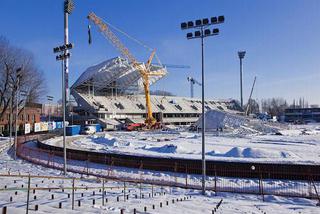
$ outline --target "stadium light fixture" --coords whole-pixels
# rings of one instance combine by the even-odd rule
[[[205,195],[206,188],[205,183],[206,175],[205,152],[205,115],[204,117],[205,111],[205,102],[204,97],[205,89],[204,91],[205,86],[204,81],[204,39],[205,37],[214,36],[219,34],[219,29],[217,28],[211,29],[213,30],[208,29],[211,25],[224,23],[225,19],[224,16],[219,16],[217,17],[211,17],[209,22],[209,18],[198,19],[193,22],[194,21],[182,22],[181,25],[181,30],[184,30],[193,28],[197,29],[194,33],[190,32],[186,34],[187,40],[192,39],[201,38],[201,42],[202,70],[202,85],[201,83],[202,89],[202,119],[201,123],[202,139],[202,194]]]
[[[64,3],[64,12],[70,14],[72,13],[70,12],[72,12],[74,8],[74,4],[72,0],[65,0]]]
[[[243,107],[243,65],[242,61],[246,53],[246,51],[238,51],[238,55],[240,62],[240,103],[242,109]]]

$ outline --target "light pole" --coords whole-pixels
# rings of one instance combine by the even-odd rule
[[[20,83],[21,73],[22,68],[18,68],[16,71],[16,95],[15,93],[16,99],[16,106],[15,123],[15,137],[14,147],[15,149],[14,158],[16,161],[17,155],[17,131],[18,121],[19,105],[19,87]]]
[[[68,45],[69,43],[69,28],[68,19],[69,15],[69,13],[70,15],[74,8],[74,5],[73,0],[65,0],[64,3],[64,45]],[[69,59],[67,56],[64,60],[65,72],[65,80],[66,106],[69,106],[69,86],[68,82],[69,78]],[[64,54],[68,54],[70,52],[66,48]],[[70,110],[66,109],[66,114],[69,115],[69,111]]]
[[[241,107],[243,110],[243,67],[242,60],[244,57],[246,53],[246,51],[238,51],[238,56],[240,60],[240,99]]]
[[[48,94],[47,98],[49,107],[48,105],[48,122],[50,123],[51,122],[50,119],[51,109],[51,105],[50,105],[53,100],[53,96],[49,96]]]
[[[64,162],[64,175],[66,175],[67,171],[67,164],[66,147],[66,143],[65,139],[66,135],[66,126],[65,128],[66,120],[66,96],[68,92],[68,82],[69,63],[68,59],[70,58],[70,54],[68,50],[73,48],[73,44],[69,43],[68,40],[69,40],[68,35],[68,15],[71,14],[72,10],[74,9],[74,5],[72,1],[73,0],[65,0],[64,3],[64,11],[63,9],[64,15],[64,45],[57,47],[56,46],[53,50],[54,53],[61,53],[60,55],[56,56],[56,60],[62,62],[62,97],[63,119],[63,140]]]
[[[70,43],[70,44],[60,46],[53,49],[54,53],[58,53],[61,52],[63,53],[57,56],[56,55],[56,60],[62,62],[62,100],[63,118],[63,142],[64,160],[64,175],[66,175],[67,171],[67,166],[66,147],[66,140],[65,142],[66,134],[66,129],[65,125],[66,117],[66,99],[65,80],[65,70],[64,63],[63,63],[66,58],[70,58],[70,52],[66,53],[65,49],[72,49],[73,45],[73,44]]]
[[[23,111],[23,119],[24,127],[23,125],[24,129],[24,133],[25,139],[26,141],[26,111],[25,111],[27,103],[27,99],[28,95],[27,91],[20,90],[22,91],[20,91],[21,93],[20,95],[23,97],[25,97]]]
[[[206,37],[218,35],[219,31],[220,30],[216,28],[212,30],[208,29],[210,25],[219,24],[223,23],[224,21],[224,16],[220,16],[216,17],[211,17],[210,20],[208,18],[200,19],[196,20],[195,22],[191,21],[181,23],[181,29],[183,30],[197,28],[195,29],[200,29],[192,33],[187,33],[187,39],[193,39],[200,38],[201,40],[201,47],[202,73],[201,71],[202,77],[202,84],[201,82],[202,88],[202,119],[201,123],[202,131],[202,194],[205,195],[206,188],[205,185],[206,173],[205,150],[205,101],[204,96],[205,98],[205,86],[204,81],[205,77],[204,70],[204,38]]]

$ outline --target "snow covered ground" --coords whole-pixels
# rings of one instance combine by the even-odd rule
[[[237,213],[275,213],[279,214],[310,213],[319,213],[320,208],[316,206],[317,201],[297,198],[285,198],[273,196],[265,196],[265,201],[260,200],[262,196],[220,193],[216,195],[212,192],[207,192],[207,196],[202,196],[199,191],[176,188],[165,187],[163,188],[155,186],[153,191],[159,193],[153,197],[148,197],[152,190],[150,185],[142,185],[141,194],[145,196],[140,199],[140,191],[139,187],[132,184],[126,184],[126,194],[129,194],[129,199],[124,202],[123,191],[123,182],[108,181],[105,185],[107,187],[105,196],[109,201],[102,207],[102,196],[100,191],[102,184],[93,177],[82,177],[78,174],[70,173],[67,175],[78,178],[75,182],[75,186],[83,188],[87,187],[92,188],[87,190],[83,189],[75,191],[75,210],[71,210],[71,200],[68,196],[71,192],[71,180],[36,178],[31,178],[31,188],[52,188],[50,192],[48,189],[30,192],[30,213],[34,213],[33,209],[38,205],[40,209],[35,213],[115,213],[119,214],[121,209],[124,209],[124,213],[133,213],[133,209],[137,209],[137,213],[143,213],[144,207],[147,207],[147,213],[166,213],[170,214],[187,213],[195,214],[202,213],[210,213],[223,198],[220,208],[214,213],[232,214]],[[27,193],[25,189],[27,186],[27,178],[16,178],[0,176],[0,208],[6,206],[9,213],[25,213]],[[11,174],[27,174],[47,176],[61,176],[61,172],[56,170],[46,168],[28,163],[22,160],[13,160],[6,150],[0,154],[0,175],[7,174],[9,170]],[[53,189],[55,187],[65,188],[63,193],[61,189],[57,190]],[[78,200],[81,200],[81,207],[78,207]],[[62,209],[59,209],[59,202],[62,202]],[[93,205],[93,199],[95,199],[95,205]],[[156,175],[160,176],[163,174],[159,173]],[[12,202],[9,201],[12,196]],[[53,193],[54,199],[51,198]]]
[[[251,162],[274,162],[304,164],[320,164],[320,124],[314,124],[312,125],[303,125],[289,126],[288,129],[279,130],[277,134],[273,133],[239,134],[236,129],[233,133],[206,133],[206,158],[212,160],[217,160]],[[92,136],[74,136],[68,138],[68,147],[78,149],[82,149],[93,150],[103,152],[113,152],[129,154],[170,157],[201,159],[201,133],[182,131],[170,131],[129,132],[109,132],[96,134]],[[47,140],[46,143],[53,145],[61,145],[61,137]]]

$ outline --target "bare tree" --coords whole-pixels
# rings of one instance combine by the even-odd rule
[[[20,103],[16,104],[16,99],[14,99],[18,88],[22,91],[25,91],[27,95],[26,98],[29,102],[35,102],[39,100],[42,95],[46,92],[45,83],[43,73],[39,70],[35,64],[33,56],[31,53],[23,49],[17,48],[9,44],[8,40],[1,36],[0,37],[0,117],[1,119],[9,108],[10,104],[12,105],[12,109],[16,109],[24,100],[20,99]],[[20,70],[20,77],[18,81],[17,74],[18,69]]]
[[[288,105],[286,100],[282,98],[271,98],[267,99],[263,99],[261,103],[262,111],[265,112],[266,112],[273,116],[278,116],[284,113],[285,109],[288,108]]]

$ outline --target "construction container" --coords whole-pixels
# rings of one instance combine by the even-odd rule
[[[67,126],[66,129],[66,134],[67,136],[71,136],[80,134],[81,128],[81,126],[79,125],[70,125],[72,126]]]
[[[96,132],[102,132],[102,128],[100,124],[90,124],[90,126],[95,126],[96,128]]]

